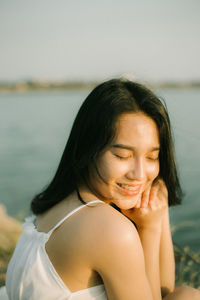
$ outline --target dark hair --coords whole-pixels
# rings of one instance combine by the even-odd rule
[[[179,204],[181,201],[182,193],[177,173],[169,118],[166,107],[151,90],[140,84],[131,81],[119,79],[112,79],[97,86],[88,96],[80,108],[76,117],[57,171],[52,181],[46,189],[35,197],[32,201],[31,206],[33,213],[39,214],[47,210],[62,200],[71,193],[76,190],[79,182],[82,181],[87,182],[89,166],[98,155],[114,138],[116,131],[116,122],[119,116],[124,113],[142,112],[153,119],[157,125],[159,131],[160,145],[160,155],[159,153],[160,169],[159,176],[163,179],[167,187],[169,196],[169,205]]]

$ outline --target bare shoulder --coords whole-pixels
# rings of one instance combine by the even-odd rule
[[[93,252],[91,257],[99,262],[101,257],[104,257],[104,251],[106,256],[113,255],[113,249],[115,253],[123,251],[128,251],[128,247],[131,251],[135,250],[132,248],[140,248],[141,251],[141,245],[138,233],[134,225],[128,218],[118,211],[109,205],[103,203],[91,208],[89,206],[82,217],[83,232],[87,232],[88,253],[90,253],[91,249],[96,249],[95,254]]]
[[[58,231],[56,232],[57,240],[60,240],[64,247],[68,248],[68,242],[70,239],[70,244],[76,248],[80,249],[81,255],[85,253],[89,254],[93,254],[92,256],[94,259],[94,253],[90,253],[94,248],[98,249],[102,254],[102,251],[106,251],[118,243],[124,245],[125,241],[139,243],[139,238],[138,233],[135,227],[131,221],[125,216],[120,212],[115,209],[109,205],[104,203],[94,203],[86,206],[74,214],[68,219],[64,222]],[[99,251],[95,251],[96,255]]]
[[[132,300],[130,299],[152,300],[151,290],[146,276],[143,250],[137,230],[130,220],[125,217],[124,215],[108,205],[100,205],[94,208],[96,209],[91,214],[91,218],[92,226],[89,231],[93,237],[90,241],[90,246],[88,250],[91,266],[93,270],[96,270],[103,280],[109,299],[123,299]],[[94,232],[95,236],[91,233]]]
[[[88,214],[89,219],[89,223],[86,224],[86,226],[89,226],[88,230],[92,230],[98,238],[98,240],[102,241],[106,241],[107,238],[110,241],[118,241],[131,238],[138,235],[137,231],[133,223],[125,216],[120,212],[115,209],[109,205],[103,203],[99,204],[93,208],[88,207],[86,214]]]

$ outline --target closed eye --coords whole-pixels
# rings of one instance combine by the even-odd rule
[[[153,161],[158,161],[159,159],[159,157],[154,158],[148,157],[147,158],[148,160]]]
[[[126,160],[130,158],[132,156],[125,156],[127,157],[120,156],[116,154],[114,154],[115,156],[121,160]]]

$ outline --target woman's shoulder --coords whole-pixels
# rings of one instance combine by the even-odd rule
[[[133,223],[125,216],[119,211],[107,204],[101,203],[103,204],[98,204],[91,208],[89,206],[83,217],[82,223],[83,227],[82,226],[83,232],[88,232],[89,237],[91,237],[91,243],[97,243],[101,249],[101,246],[106,244],[111,246],[113,244],[120,243],[124,244],[125,240],[138,239],[138,234],[136,229]]]
[[[128,218],[111,206],[102,202],[87,205],[75,213],[68,219],[63,223],[60,229],[57,233],[61,240],[66,242],[66,248],[68,245],[67,241],[71,241],[72,245],[73,243],[76,248],[76,243],[79,243],[79,248],[80,246],[79,240],[83,242],[80,244],[87,248],[93,247],[98,245],[101,247],[102,244],[111,243],[111,242],[116,243],[117,241],[123,243],[124,239],[131,238],[138,234],[136,229],[134,225]]]
[[[83,257],[95,258],[93,250],[95,249],[96,257],[99,253],[102,257],[104,250],[105,252],[112,251],[117,245],[118,249],[126,244],[137,244],[139,241],[139,237],[136,229],[133,223],[128,218],[111,206],[102,202],[88,205],[74,214],[67,220],[62,225],[56,234],[63,248],[69,249],[69,240],[70,242],[70,249],[74,249],[74,251]]]
[[[137,273],[144,277],[144,257],[142,247],[137,229],[131,221],[120,212],[108,205],[98,205],[92,213],[92,223],[89,232],[90,232],[89,236],[87,252],[88,261],[94,270],[96,270],[104,279],[107,278],[113,282],[118,281],[118,277],[120,270],[123,270],[124,274],[132,274],[133,270],[137,270]],[[128,270],[131,265],[132,271]]]

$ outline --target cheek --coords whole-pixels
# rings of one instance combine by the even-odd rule
[[[154,180],[159,174],[160,167],[159,166],[159,162],[157,162],[157,163],[151,166],[149,166],[148,171],[148,176],[150,180]]]
[[[101,159],[96,165],[99,173],[102,178],[107,182],[107,181],[112,175],[112,168],[110,164],[108,163],[106,159]]]
[[[128,168],[125,163],[117,162],[113,160],[109,160],[109,162],[105,160],[106,161],[101,161],[101,164],[98,165],[98,169],[102,177],[106,179],[108,181],[113,179],[114,180],[124,175],[128,170]]]

